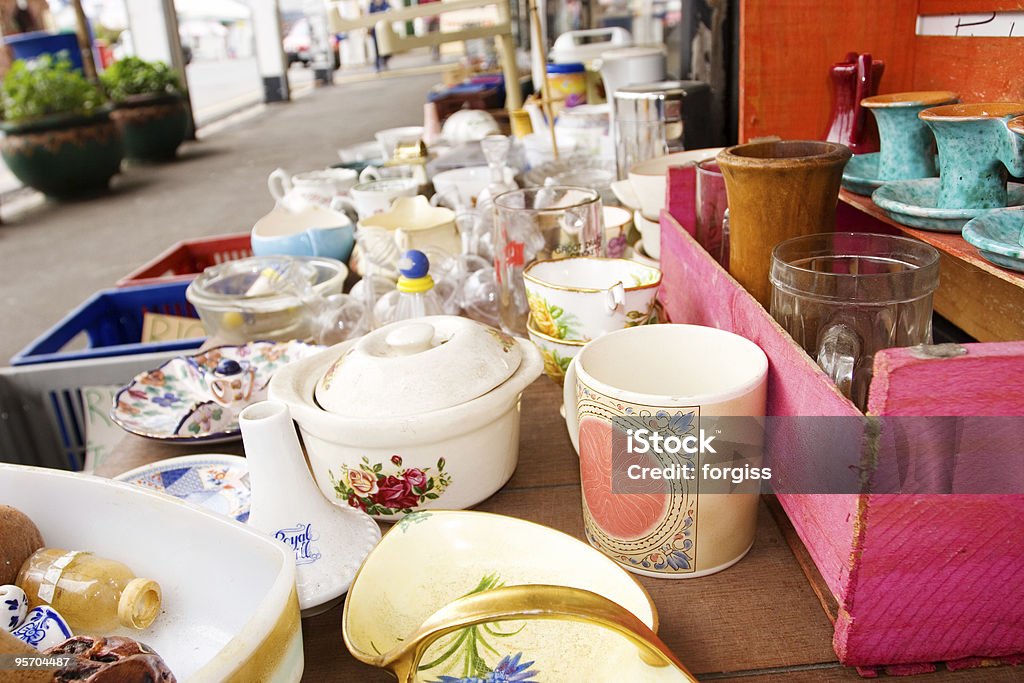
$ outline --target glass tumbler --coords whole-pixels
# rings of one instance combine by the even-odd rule
[[[728,205],[726,187],[724,177],[715,159],[707,159],[697,164],[696,169],[696,240],[720,263],[728,268],[728,263],[724,258],[726,247],[724,242],[723,223],[726,210]]]
[[[939,253],[932,247],[912,239],[880,234],[835,232],[796,237],[780,243],[773,249],[770,279],[772,285],[771,314],[818,363],[844,394],[862,410],[866,407],[874,354],[881,349],[930,343],[932,336],[932,301],[939,275]]]
[[[496,197],[494,203],[493,246],[501,325],[507,333],[525,336],[529,309],[523,279],[523,271],[526,265],[537,259],[553,259],[584,255],[604,256],[601,198],[595,190],[572,186],[545,186],[510,191]]]

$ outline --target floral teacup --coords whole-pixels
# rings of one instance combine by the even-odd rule
[[[626,259],[575,257],[565,259],[536,261],[525,269],[524,278],[534,330],[557,340],[589,341],[611,331],[644,324],[649,320],[662,275],[659,269]]]
[[[534,323],[531,316],[528,320],[527,329],[530,340],[537,346],[541,353],[544,363],[544,373],[559,385],[563,386],[565,373],[569,364],[587,342],[580,341],[557,339],[534,329]]]

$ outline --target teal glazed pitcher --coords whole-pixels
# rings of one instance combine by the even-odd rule
[[[931,127],[936,140],[941,168],[937,208],[952,209],[986,209],[1007,207],[1007,173],[1017,176],[1024,176],[1024,139],[1011,132],[1007,125],[1010,119],[1024,114],[1024,103],[1006,102],[1000,103],[956,104],[925,109],[918,116]]]
[[[865,98],[860,104],[871,111],[877,123],[881,142],[878,165],[878,180],[904,180],[935,177],[939,174],[935,161],[934,138],[930,129],[918,116],[924,109],[958,102],[957,93],[945,91],[917,91],[888,94]]]

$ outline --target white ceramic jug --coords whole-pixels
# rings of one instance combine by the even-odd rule
[[[285,543],[294,553],[297,572],[296,583],[302,616],[307,617],[324,612],[338,604],[351,584],[362,561],[381,538],[380,528],[368,514],[354,508],[333,504],[321,493],[308,470],[287,405],[274,401],[265,401],[248,406],[238,417],[249,470],[251,497],[249,525]]]
[[[344,168],[334,168],[291,175],[282,168],[276,168],[268,178],[268,189],[275,202],[292,211],[298,211],[313,205],[330,208],[336,197],[347,192],[358,181],[358,175],[355,170]]]

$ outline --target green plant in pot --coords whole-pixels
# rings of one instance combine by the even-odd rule
[[[189,125],[188,113],[179,79],[173,70],[164,62],[148,62],[136,57],[128,57],[114,63],[101,76],[101,82],[116,106],[111,115],[120,128],[124,139],[126,156],[132,160],[159,161],[171,159],[186,136]]]
[[[11,66],[0,87],[1,128],[5,133],[0,149],[4,161],[13,174],[23,183],[53,197],[69,197],[104,189],[109,185],[110,178],[119,170],[123,152],[120,134],[110,117],[103,92],[71,66],[66,56],[43,55],[28,62],[19,59]]]

